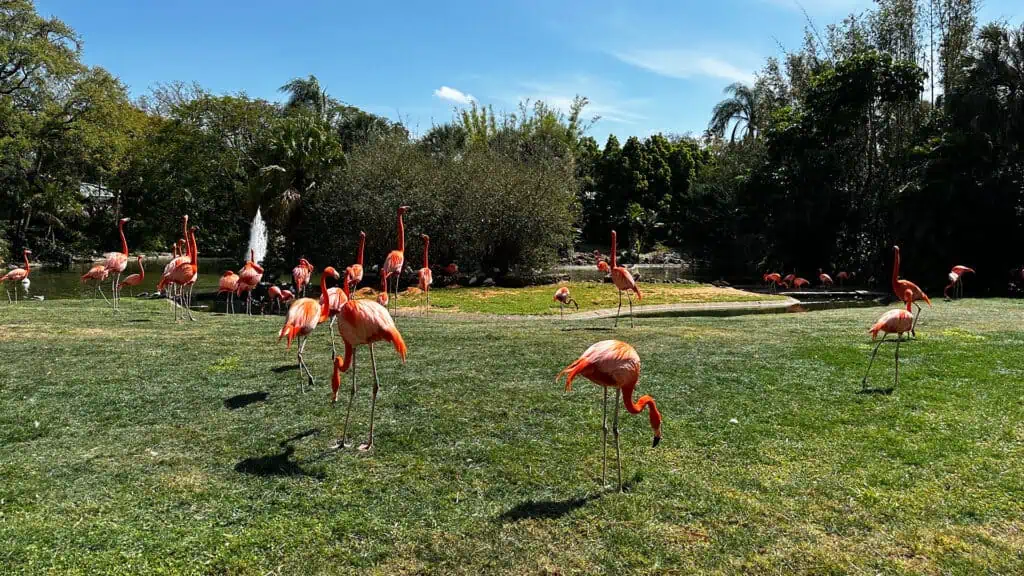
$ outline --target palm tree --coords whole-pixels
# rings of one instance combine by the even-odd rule
[[[724,94],[732,95],[718,103],[714,108],[708,131],[722,139],[730,124],[733,126],[730,139],[735,142],[737,131],[743,126],[744,138],[755,137],[762,127],[761,111],[763,98],[762,89],[756,86],[752,87],[740,82],[725,87]]]
[[[305,109],[310,110],[319,118],[325,121],[328,119],[329,105],[329,98],[315,75],[310,74],[307,78],[294,78],[279,88],[279,92],[290,95],[283,108],[287,111],[298,109]]]

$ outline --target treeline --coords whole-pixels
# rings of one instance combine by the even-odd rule
[[[1024,221],[1024,30],[997,23],[978,27],[974,0],[879,0],[874,8],[821,31],[810,26],[801,49],[767,61],[753,85],[731,85],[703,135],[611,138],[602,146],[585,134],[592,122],[582,96],[564,113],[537,101],[506,114],[473,104],[417,139],[399,124],[344,104],[324,90],[315,77],[297,78],[282,86],[282,102],[210,93],[195,85],[168,83],[133,101],[122,84],[103,69],[81,64],[81,39],[59,20],[40,18],[29,0],[0,0],[0,238],[14,251],[28,245],[44,260],[115,247],[115,219],[130,216],[129,244],[140,249],[166,250],[178,236],[178,217],[186,212],[202,226],[200,245],[204,253],[241,257],[253,213],[261,206],[271,232],[270,258],[281,264],[305,256],[315,262],[345,262],[353,256],[359,229],[369,233],[367,260],[376,263],[393,244],[395,207],[411,205],[406,228],[411,258],[417,259],[418,233],[431,235],[434,264],[457,262],[463,270],[531,271],[584,242],[606,245],[609,228],[618,228],[622,245],[632,251],[673,246],[717,276],[748,280],[769,269],[812,276],[818,269],[857,271],[860,278],[885,278],[891,244],[902,244],[906,274],[926,285],[937,285],[953,263],[979,268],[978,285],[1004,288],[1009,270],[1020,266]],[[82,197],[81,182],[100,184],[112,197]]]

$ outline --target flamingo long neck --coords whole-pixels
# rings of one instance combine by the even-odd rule
[[[189,235],[189,239],[190,261],[193,267],[197,269],[198,265],[197,250],[194,232],[190,231]]]
[[[894,251],[894,261],[892,275],[892,285],[894,290],[899,294],[899,282],[898,284],[899,276],[900,254],[898,249]]]
[[[652,429],[656,435],[660,437],[662,417],[656,406],[654,399],[650,395],[645,395],[641,397],[634,403],[632,398],[634,390],[634,386],[622,386],[623,400],[625,408],[630,414],[635,415],[641,413],[645,407],[649,407],[649,421]]]
[[[321,310],[320,318],[320,322],[325,321],[329,316],[329,296],[326,283],[328,274],[326,268],[321,275],[320,284],[320,288],[321,292],[319,301]]]
[[[124,221],[119,221],[119,232],[121,240],[122,246],[122,252],[127,258],[128,254],[128,249],[123,229],[124,225]]]
[[[404,229],[403,216],[401,212],[399,212],[398,217],[398,241],[397,250],[404,253],[405,243],[405,233]]]
[[[187,239],[189,237],[188,220],[188,216],[186,215],[184,216],[183,217],[183,238]]]
[[[424,245],[423,266],[425,268],[429,268],[428,252],[429,250],[429,239],[424,241]]]
[[[145,277],[145,271],[143,266],[142,259],[140,256],[137,260],[140,270],[140,280],[143,280]]]
[[[29,261],[27,254],[27,252],[23,252],[23,256],[25,265],[26,275],[30,272],[30,268]]]
[[[617,235],[615,231],[612,231],[611,248],[611,268],[616,268],[616,255]]]
[[[357,264],[361,266],[363,265],[364,250],[365,244],[365,234],[361,234],[357,258]]]

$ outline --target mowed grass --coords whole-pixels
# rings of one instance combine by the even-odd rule
[[[445,574],[1017,574],[1024,570],[1024,301],[963,301],[926,307],[917,340],[901,346],[901,385],[891,394],[857,394],[871,347],[866,329],[883,311],[876,308],[722,318],[640,319],[636,328],[611,330],[611,320],[587,323],[399,317],[410,354],[404,367],[390,348],[376,348],[382,386],[377,406],[377,446],[369,457],[331,449],[341,429],[344,406],[329,407],[329,338],[321,328],[306,347],[318,387],[300,395],[294,353],[275,341],[282,318],[200,315],[195,323],[173,324],[165,304],[125,300],[121,317],[93,302],[29,302],[0,309],[0,563],[4,573]],[[601,390],[582,379],[569,395],[552,377],[594,341],[614,337],[633,343],[644,362],[639,392],[653,394],[665,418],[663,443],[653,450],[646,417],[622,414],[622,455],[627,494],[600,489]],[[371,380],[367,350],[358,356],[359,388],[351,430],[358,442],[367,432]],[[876,360],[872,385],[891,385],[893,348],[886,344]]]
[[[497,314],[502,315],[559,315],[559,305],[553,298],[555,291],[561,286],[567,286],[580,307],[580,311],[587,311],[617,308],[619,301],[618,291],[611,283],[586,282],[576,282],[519,288],[490,288],[470,287],[436,288],[430,291],[431,311]],[[709,285],[697,284],[639,283],[643,302],[637,302],[634,294],[634,308],[639,311],[639,305],[686,304],[721,302],[747,302],[759,300],[785,299],[781,296],[759,294],[730,288],[717,288]],[[399,302],[400,307],[421,308],[425,307],[425,296],[414,287],[410,293],[404,293],[404,285],[400,287]],[[628,311],[628,302],[625,293],[622,298],[623,310]],[[571,307],[565,312],[575,312],[575,307]]]

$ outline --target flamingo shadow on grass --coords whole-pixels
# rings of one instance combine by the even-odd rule
[[[237,463],[234,468],[236,472],[264,477],[275,476],[302,476],[323,479],[324,475],[319,472],[312,472],[302,468],[302,463],[292,459],[295,449],[290,443],[318,433],[319,429],[309,429],[278,443],[283,449],[282,453],[256,457],[247,458]]]
[[[131,319],[126,322],[131,323],[148,323],[153,321],[150,319]]]
[[[604,327],[567,327],[562,329],[562,331],[569,332],[581,331],[590,332],[610,332],[614,330],[612,328]]]
[[[298,370],[301,367],[297,364],[286,364],[288,365],[283,365],[272,368],[271,371],[276,374],[284,373],[290,371]]]
[[[885,388],[863,388],[857,391],[857,394],[866,395],[890,395],[896,390],[892,387]]]
[[[561,500],[528,500],[518,504],[500,515],[496,519],[502,522],[515,522],[528,519],[555,519],[566,515],[584,506],[590,502],[598,499],[610,492],[606,490],[580,497]],[[636,475],[623,484],[623,492],[630,492],[641,480],[640,475]]]
[[[255,403],[266,401],[269,396],[268,392],[259,391],[245,394],[241,394],[227,398],[223,402],[226,409],[233,410],[239,409]]]

